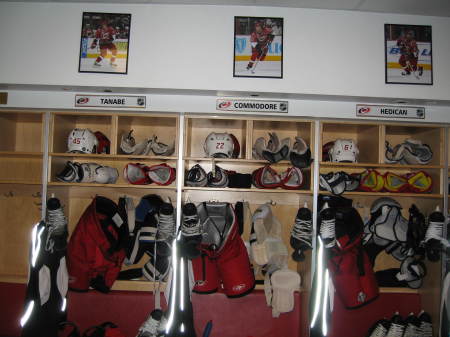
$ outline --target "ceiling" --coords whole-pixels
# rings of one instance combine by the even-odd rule
[[[301,8],[334,9],[335,10],[351,10],[375,12],[396,13],[422,15],[441,16],[450,17],[450,0],[52,0],[48,1],[42,0],[21,0],[27,2],[70,2],[99,3],[147,3],[170,4],[187,4],[218,5],[237,5],[260,6],[271,6]],[[0,0],[1,1],[9,1],[7,0]]]

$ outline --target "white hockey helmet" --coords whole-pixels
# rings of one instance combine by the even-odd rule
[[[206,138],[204,144],[204,149],[205,153],[208,157],[223,158],[238,158],[240,151],[240,147],[239,143],[237,139],[233,134],[226,133],[219,133],[211,132]]]
[[[355,141],[350,139],[337,139],[329,151],[329,156],[332,162],[357,162],[358,157],[359,153],[359,150]]]
[[[68,152],[85,153],[91,154],[92,153],[96,153],[98,144],[98,140],[94,133],[89,129],[84,129],[74,128],[70,133],[68,139]]]

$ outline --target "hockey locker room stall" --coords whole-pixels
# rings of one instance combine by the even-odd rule
[[[278,116],[185,114],[153,112],[8,110],[0,110],[0,206],[4,224],[1,228],[0,275],[3,308],[8,303],[1,321],[3,335],[19,336],[20,330],[16,322],[23,312],[23,295],[28,273],[28,253],[32,228],[40,219],[45,197],[56,196],[63,204],[70,235],[85,209],[97,195],[116,201],[126,194],[137,206],[143,195],[156,194],[175,203],[178,193],[184,202],[247,203],[251,212],[267,204],[281,225],[280,236],[288,250],[288,268],[301,274],[301,285],[293,294],[294,309],[274,319],[264,297],[264,277],[261,272],[256,275],[257,282],[253,292],[240,298],[232,299],[220,294],[193,294],[194,316],[198,335],[209,320],[213,321],[213,336],[308,336],[312,273],[318,262],[313,260],[314,252],[305,248],[303,261],[297,262],[291,257],[293,250],[290,244],[291,232],[299,208],[306,206],[313,212],[315,205],[314,198],[331,193],[319,188],[319,176],[343,171],[350,175],[375,170],[379,176],[389,173],[402,177],[412,172],[423,171],[432,179],[432,187],[426,193],[412,192],[394,192],[362,190],[345,191],[342,195],[353,200],[353,205],[364,220],[370,219],[370,206],[380,197],[391,197],[402,207],[400,212],[407,220],[409,207],[414,203],[426,217],[437,208],[446,209],[448,163],[445,142],[448,126],[424,123],[317,119]],[[148,165],[166,164],[178,170],[188,170],[197,164],[207,173],[218,168],[247,175],[268,164],[267,160],[256,158],[253,148],[258,137],[269,139],[269,133],[276,133],[279,139],[301,137],[310,148],[313,162],[301,170],[304,182],[295,189],[277,188],[194,186],[176,180],[167,185],[132,185],[123,176],[124,167],[131,162]],[[335,295],[329,337],[354,337],[365,336],[370,326],[383,317],[390,318],[396,311],[405,318],[411,312],[418,314],[423,308],[431,315],[436,336],[439,324],[441,261],[431,262],[425,258],[426,275],[420,288],[396,287],[380,287],[379,297],[370,304],[349,311]],[[127,336],[133,336],[152,308],[153,298],[150,294],[157,285],[142,277],[137,280],[115,280],[109,295],[91,290],[87,293],[68,293],[68,316],[84,328],[105,321],[114,321]],[[115,183],[106,184],[61,181],[56,178],[68,161],[83,163],[92,162],[117,169],[119,175]],[[385,162],[385,144],[400,145],[406,139],[417,139],[431,147],[433,154],[431,161],[423,165]],[[96,154],[67,153],[67,139],[71,131],[77,128],[102,132],[110,141],[110,153]],[[131,131],[137,143],[155,134],[162,143],[175,145],[174,151],[167,156],[127,154],[121,149],[121,139]],[[207,158],[203,143],[211,132],[233,134],[241,146],[237,158]],[[359,147],[358,163],[327,162],[322,149],[325,144],[338,139],[352,139]],[[375,261],[374,271],[399,268],[401,262],[382,248]],[[251,222],[248,210],[244,214],[242,234],[244,241],[250,240]],[[293,165],[286,157],[270,166],[280,175]],[[124,270],[143,266],[149,260],[144,257],[133,266],[123,266]],[[314,231],[321,231],[314,221]],[[184,129],[178,128],[183,118]],[[178,147],[182,139],[183,149]]]

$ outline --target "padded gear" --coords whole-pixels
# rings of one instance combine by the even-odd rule
[[[280,144],[278,137],[274,131],[273,133],[269,133],[270,138],[266,148],[262,152],[263,158],[267,160],[271,163],[276,163],[287,158],[289,154],[290,150],[290,138],[284,138]]]
[[[431,191],[433,184],[431,176],[427,173],[423,171],[418,171],[420,172],[413,172],[409,174],[407,174],[405,179],[407,180],[409,191],[413,193],[426,193]]]
[[[207,174],[207,186],[212,187],[227,187],[229,182],[228,180],[228,176],[227,171],[223,169],[217,165],[215,165],[214,168],[214,175],[212,171]]]
[[[101,166],[95,169],[95,182],[101,184],[115,184],[119,176],[118,170],[115,168],[107,166]]]
[[[379,173],[378,171],[370,169],[364,171],[364,172],[360,174],[360,182],[359,189],[363,191],[374,192],[378,192],[383,190],[384,186],[384,176]]]
[[[252,173],[252,181],[255,187],[258,188],[272,189],[274,188],[281,187],[282,185],[281,177],[278,174],[273,168],[268,165],[260,168],[256,170]]]
[[[300,168],[306,168],[310,166],[313,160],[311,157],[311,151],[308,145],[304,139],[300,137],[296,136],[295,141],[290,151],[289,158],[293,166]]]
[[[386,172],[384,175],[384,189],[389,192],[395,193],[407,191],[408,189],[408,180],[404,177],[400,175],[396,174],[392,172]]]
[[[124,167],[123,174],[124,178],[131,184],[136,185],[143,185],[150,184],[153,182],[152,181],[148,175],[149,168],[145,164],[135,163],[129,163]]]
[[[170,166],[165,163],[157,165],[154,165],[149,167],[147,173],[149,177],[155,184],[165,186],[170,185],[176,178],[176,170]]]
[[[102,132],[98,131],[94,133],[96,137],[98,142],[97,149],[97,153],[102,154],[109,154],[110,152],[110,141]]]
[[[299,189],[303,186],[304,182],[304,179],[303,174],[300,168],[296,167],[291,167],[286,170],[286,171],[282,173],[281,178],[280,176],[281,180],[282,188],[289,190],[294,190]]]
[[[123,134],[122,133],[120,147],[122,151],[126,154],[141,155],[148,155],[150,151],[151,145],[151,140],[146,139],[142,142],[137,144],[134,137],[132,136],[133,130],[130,130],[130,132]]]
[[[334,141],[329,141],[331,142],[328,142],[322,146],[322,161],[331,161],[331,159],[329,155],[329,153],[331,149],[334,145]]]
[[[402,263],[400,267],[400,271],[395,275],[399,281],[403,281],[407,282],[408,286],[413,289],[417,289],[421,287],[423,282],[423,279],[426,275],[427,271],[425,265],[422,261],[417,260],[412,257],[407,257]]]
[[[157,137],[158,136],[153,136],[153,138],[151,144],[151,149],[155,155],[160,156],[170,156],[174,153],[175,149],[175,142],[173,142],[169,145],[165,144],[161,142],[158,142]]]
[[[300,290],[301,279],[300,275],[296,272],[289,269],[281,269],[276,271],[271,275],[270,279],[272,287],[272,294],[271,298],[272,314],[273,317],[278,317],[280,313],[284,313],[291,312],[294,308],[294,292]]]
[[[196,164],[187,172],[185,181],[187,186],[200,187],[202,187],[206,186],[208,182],[207,175],[204,169],[198,164]]]
[[[408,224],[408,220],[403,217],[401,213],[399,208],[387,206],[382,207],[381,211],[381,215],[376,218],[373,224],[374,233],[378,236],[387,240],[394,241],[406,242],[407,236]]]
[[[68,161],[67,161],[66,165],[60,173],[56,174],[56,179],[63,182],[67,182],[70,183],[75,182],[79,182],[81,173],[80,170],[80,164],[76,162]]]
[[[323,189],[328,191],[335,195],[340,195],[345,192],[346,186],[346,176],[345,172],[330,172],[326,174],[320,174],[319,181],[319,186]]]
[[[424,165],[430,163],[433,157],[433,153],[429,145],[423,144],[420,140],[414,139],[406,139],[404,142],[393,147],[386,141],[385,161],[388,163],[397,163],[415,165],[419,164]]]
[[[232,207],[229,203],[208,203],[204,202],[197,207],[200,224],[203,224],[203,237],[201,245],[202,256],[192,260],[193,267],[196,284],[194,288],[194,292],[207,293],[214,292],[221,288],[226,295],[230,297],[238,297],[243,296],[253,290],[255,283],[254,275],[251,269],[249,260],[247,250],[239,234],[239,228],[236,216]]]

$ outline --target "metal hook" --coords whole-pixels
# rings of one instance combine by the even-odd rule
[[[7,192],[9,193],[4,193],[4,196],[7,197],[13,197],[14,195],[12,191]]]
[[[41,198],[42,196],[40,191],[37,192],[32,194],[32,197],[37,198]]]

